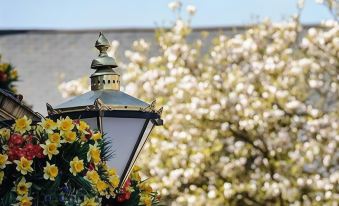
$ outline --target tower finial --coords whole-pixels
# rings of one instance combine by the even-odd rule
[[[102,51],[99,49],[104,48],[109,48],[110,46],[110,44],[106,37],[104,36],[102,32],[100,32],[99,37],[96,42],[95,45],[96,48],[100,51]]]
[[[95,46],[99,51],[100,52],[98,58],[94,59],[92,62],[91,67],[92,69],[109,68],[113,68],[117,67],[117,65],[115,61],[112,57],[108,56],[107,51],[110,46],[110,44],[106,37],[104,36],[102,32],[100,32],[99,37],[95,43]]]
[[[100,51],[99,56],[92,61],[91,68],[96,70],[91,76],[91,90],[106,90],[104,89],[119,90],[120,88],[120,81],[119,77],[120,75],[113,69],[117,67],[118,67],[115,61],[112,57],[108,56],[107,51],[110,46],[110,44],[106,37],[104,36],[102,32],[100,32],[99,36],[96,42],[95,43],[95,47]]]

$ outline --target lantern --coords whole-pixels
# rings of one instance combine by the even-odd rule
[[[161,114],[162,109],[155,111],[155,102],[149,104],[120,91],[120,76],[116,70],[117,65],[114,59],[107,55],[107,50],[110,46],[109,42],[101,32],[95,46],[100,52],[99,56],[92,61],[91,68],[95,70],[91,77],[91,91],[69,100],[53,108],[53,107],[47,104],[48,115],[52,118],[67,117],[84,120],[90,125],[92,129],[97,129],[103,133],[105,137],[110,139],[113,156],[108,162],[108,165],[115,168],[120,178],[120,186],[125,182],[131,171],[133,166],[145,143],[154,126],[162,125]]]

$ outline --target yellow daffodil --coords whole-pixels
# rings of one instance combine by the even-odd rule
[[[4,169],[6,166],[6,164],[10,164],[10,162],[8,160],[8,155],[4,154],[0,154],[0,169]]]
[[[151,186],[147,183],[145,182],[143,182],[139,184],[140,191],[141,189],[144,193],[145,192],[149,194],[153,191]]]
[[[32,122],[32,120],[27,118],[25,115],[24,117],[20,118],[15,121],[14,129],[15,131],[20,133],[22,134],[27,131],[31,129],[31,126],[30,126]]]
[[[137,165],[136,164],[133,168],[133,172],[139,172],[141,169],[142,168]]]
[[[100,154],[101,151],[100,150],[97,146],[97,144],[93,145],[91,145],[89,146],[89,150],[87,154],[87,157],[88,161],[92,161],[94,164],[98,164],[101,161]]]
[[[87,140],[86,134],[82,133],[81,135],[80,133],[80,140],[83,142],[87,142],[88,138]]]
[[[111,175],[113,176],[109,176],[109,182],[113,188],[119,187],[118,186],[120,181],[118,176],[116,175]]]
[[[84,121],[80,120],[79,125],[78,123],[77,128],[81,133],[88,134],[88,133],[89,132],[85,131],[89,129],[89,125]]]
[[[4,171],[0,171],[0,186],[2,184],[4,177]]]
[[[9,66],[10,65],[6,63],[2,63],[1,65],[0,63],[0,71],[5,72],[8,70]]]
[[[131,176],[131,179],[137,181],[141,181],[141,178],[139,173],[137,172],[132,172],[130,176]]]
[[[113,168],[111,168],[107,170],[109,175],[109,176],[113,176],[117,175],[117,173],[115,169]]]
[[[100,179],[100,177],[98,173],[96,172],[98,171],[93,170],[92,171],[88,171],[86,175],[86,179],[87,179],[93,183],[94,184],[96,184]]]
[[[115,198],[117,194],[116,193],[116,188],[110,187],[109,186],[109,191],[108,192],[111,198]],[[107,194],[106,195],[107,197]]]
[[[10,79],[17,79],[18,75],[18,73],[16,69],[14,69],[10,71]]]
[[[107,162],[103,162],[101,165],[105,171],[109,171],[110,170],[107,164],[105,163]],[[112,169],[113,169],[113,168],[112,167]]]
[[[141,181],[141,178],[139,172],[141,169],[139,166],[135,165],[133,168],[131,175],[131,179],[137,181]]]
[[[44,166],[44,179],[48,180],[49,179],[53,181],[55,181],[55,178],[58,174],[58,169],[55,165],[55,164],[50,165],[50,164],[48,161],[45,168]]]
[[[53,134],[49,134],[48,137],[50,141],[50,142],[55,143],[59,145],[61,141],[61,137],[59,133],[51,133]]]
[[[95,200],[95,198],[91,198],[85,197],[84,201],[79,205],[82,206],[99,206],[99,202],[98,204]]]
[[[31,166],[33,162],[32,160],[29,160],[24,157],[21,157],[20,160],[16,160],[14,161],[16,164],[17,165],[16,170],[18,170],[22,175],[26,175],[28,172],[32,172],[33,170],[33,168]]]
[[[58,127],[57,123],[52,120],[48,118],[44,119],[41,123],[39,123],[48,134],[52,134],[53,132],[53,130],[57,129],[57,125]]]
[[[77,156],[75,157],[74,157],[72,161],[70,163],[70,167],[69,171],[75,176],[82,171],[83,171],[84,167],[84,165],[83,160],[80,160]]]
[[[142,203],[146,206],[151,206],[152,204],[152,200],[150,195],[145,194],[141,194],[140,201]]]
[[[16,206],[32,206],[32,199],[34,198],[27,196],[18,196],[17,199],[17,200],[20,202],[14,205]]]
[[[105,191],[108,187],[109,185],[105,182],[101,180],[99,180],[96,185],[96,188],[98,192],[102,195],[105,195]]]
[[[116,188],[118,186],[120,179],[119,181],[119,176],[117,174],[116,170],[113,168],[109,168],[111,169],[107,169],[107,170],[109,177],[109,183],[110,183],[112,187]]]
[[[22,177],[22,178],[18,184],[17,183],[16,189],[16,193],[20,196],[24,196],[28,195],[29,189],[32,185],[32,183],[28,182],[27,183],[25,177]]]
[[[77,137],[75,132],[70,131],[66,131],[63,133],[64,141],[65,142],[72,143],[76,140],[76,136]]]
[[[99,132],[97,132],[93,134],[91,138],[95,141],[97,141],[101,139],[102,138],[102,134]]]
[[[72,130],[74,127],[74,125],[72,119],[71,119],[68,117],[64,118],[59,119],[61,120],[57,120],[58,129],[63,133],[63,132]]]
[[[45,144],[40,144],[40,146],[44,149],[43,152],[44,155],[48,155],[48,156],[51,161],[52,156],[55,155],[59,154],[58,146],[60,146],[56,143],[54,143],[49,140],[47,140]]]
[[[10,129],[6,128],[1,128],[0,131],[0,136],[5,139],[8,140],[10,136]]]

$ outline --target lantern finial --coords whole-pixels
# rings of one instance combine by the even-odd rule
[[[98,57],[92,61],[91,68],[97,70],[91,76],[91,90],[120,90],[120,75],[113,69],[117,67],[119,67],[118,66],[115,61],[112,57],[108,56],[107,52],[108,48],[109,50],[110,44],[106,37],[100,31],[99,37],[96,42],[95,46],[99,51],[100,52]]]

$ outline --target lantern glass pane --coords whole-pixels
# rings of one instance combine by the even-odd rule
[[[144,133],[141,139],[140,144],[139,144],[137,149],[134,155],[130,166],[134,165],[135,161],[136,163],[137,158],[139,155],[143,147],[146,142],[146,141],[154,126],[153,122],[151,121],[149,121],[146,128]],[[132,167],[130,167],[127,173],[128,175],[131,171]],[[126,177],[127,179],[127,176]]]
[[[138,143],[138,140],[144,126],[146,119],[128,118],[123,118],[103,117],[102,123],[103,125],[103,132],[106,137],[110,138],[111,142],[111,146],[113,153],[113,157],[108,163],[109,167],[113,167],[117,170],[117,174],[120,176],[123,174],[124,170],[128,165],[130,159],[136,144]]]
[[[127,175],[129,174],[134,164],[142,149],[146,141],[154,126],[154,122],[149,121],[143,133],[139,143],[138,140],[145,124],[146,119],[128,118],[124,118],[104,117],[102,122],[103,126],[103,132],[105,136],[111,139],[111,147],[114,154],[112,159],[108,163],[109,166],[116,168],[118,174],[120,177],[123,173],[126,167],[128,167]],[[99,131],[97,117],[93,118],[88,118],[82,119],[87,122],[93,130],[98,129]],[[138,144],[134,154],[132,154],[137,142]],[[127,178],[127,176],[121,178]],[[128,161],[132,158],[130,162]]]
[[[132,162],[134,163],[135,162],[137,157],[141,151],[143,147],[146,142],[146,141],[154,126],[153,122],[151,121],[149,121],[144,133],[140,142],[140,144],[139,144],[136,152]]]

